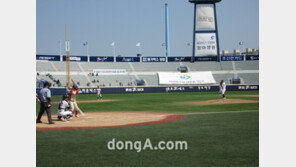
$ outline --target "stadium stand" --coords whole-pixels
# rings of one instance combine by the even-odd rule
[[[142,72],[149,71],[158,72],[162,72],[177,71],[177,69],[180,65],[180,63],[170,62],[172,63],[162,63],[158,62],[156,63],[150,62],[148,63],[131,63],[135,70],[136,71]]]
[[[132,70],[129,64],[130,63],[123,63],[107,62],[89,62],[85,63],[80,63],[81,67],[85,70],[84,71],[92,72],[94,68],[95,69],[126,69],[127,72],[131,72]]]
[[[50,62],[46,61],[36,61],[36,70],[39,71],[55,71]]]
[[[158,79],[157,72],[177,72],[178,67],[184,65],[188,67],[189,72],[202,71],[212,71],[217,84],[220,80],[224,79],[228,85],[229,81],[232,77],[240,77],[243,84],[259,84],[259,61],[230,61],[228,62],[197,62],[193,63],[187,62],[168,62],[164,63],[158,62],[148,62],[150,63],[138,62],[131,63],[125,62],[70,62],[71,72],[71,77],[75,82],[79,82],[79,86],[83,87],[90,86],[94,87],[99,85],[108,87],[111,86],[131,86],[135,84],[135,79],[144,79],[147,86],[154,86],[158,85]],[[65,66],[65,62],[36,61],[36,70],[41,74],[35,79],[44,79],[54,82],[46,74],[50,73],[55,80],[59,80],[62,86],[66,86]],[[126,69],[126,74],[122,75],[108,75],[92,76],[88,74],[93,73],[93,69]],[[54,87],[58,87],[57,83]]]
[[[224,80],[226,84],[227,84],[231,83],[228,81],[235,76],[232,74],[213,74],[213,76],[215,79],[217,83],[221,81],[222,80]]]
[[[235,62],[236,70],[259,70],[259,61],[241,61],[243,62],[237,61],[239,62]]]
[[[259,73],[251,73],[245,74],[241,73],[243,74],[238,74],[238,77],[240,77],[243,84],[259,84]]]

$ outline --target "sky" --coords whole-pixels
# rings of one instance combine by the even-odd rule
[[[186,0],[36,0],[36,54],[59,55],[60,49],[59,41],[62,40],[62,51],[64,54],[65,32],[65,24],[67,24],[67,37],[70,42],[71,55],[86,55],[86,48],[82,43],[88,41],[89,53],[90,56],[113,56],[113,48],[110,43],[115,42],[116,55],[129,56],[136,56],[138,50],[137,43],[141,42],[141,52],[143,56],[165,56],[165,47],[161,44],[165,42],[165,3],[168,3],[169,7],[171,56],[192,56],[192,46],[186,45],[193,41],[193,23],[194,5]],[[219,36],[220,50],[227,50],[231,52],[235,49],[250,48],[259,49],[259,0],[223,0],[216,5],[217,9],[218,29]],[[242,46],[238,45],[241,40],[245,44]]]

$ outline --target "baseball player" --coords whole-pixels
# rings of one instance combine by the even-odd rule
[[[49,88],[51,84],[50,83],[46,81],[43,86],[43,87],[40,91],[38,96],[40,99],[40,111],[38,115],[36,123],[42,123],[41,118],[45,111],[46,111],[48,118],[49,125],[50,124],[54,124],[53,120],[52,122],[50,107],[51,107],[51,90],[50,92]]]
[[[60,101],[57,113],[58,115],[58,119],[63,121],[65,122],[69,121],[67,120],[73,116],[73,113],[71,111],[67,111],[65,110],[70,108],[70,103],[69,105],[68,100],[69,96],[68,95],[64,95],[61,101]]]
[[[101,88],[98,86],[97,91],[97,98],[98,100],[102,100]]]
[[[75,108],[75,117],[79,117],[78,114],[78,110],[81,115],[85,115],[84,114],[78,106],[76,101],[76,97],[79,93],[78,88],[76,85],[73,85],[73,86],[69,93],[70,101],[71,108],[72,112],[73,112]]]
[[[220,88],[220,92],[224,100],[225,99],[226,99],[225,95],[226,89],[226,83],[223,81],[225,80],[221,80],[219,87]]]

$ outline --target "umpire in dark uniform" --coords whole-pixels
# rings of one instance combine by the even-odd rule
[[[44,84],[43,88],[42,88],[39,93],[40,103],[41,101],[40,106],[40,111],[38,115],[36,123],[42,123],[41,118],[45,111],[46,111],[48,118],[49,125],[50,124],[54,124],[53,120],[52,122],[50,107],[51,107],[50,101],[51,103],[51,91],[49,90],[50,84],[50,83],[46,81]]]

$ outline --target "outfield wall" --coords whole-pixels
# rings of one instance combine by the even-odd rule
[[[171,86],[151,87],[119,87],[105,88],[101,88],[102,92],[102,94],[106,94],[125,93],[154,93],[175,92],[214,92],[214,91],[218,92],[219,90],[219,86],[217,85],[206,85],[202,86]],[[227,91],[258,91],[259,89],[259,85],[228,85],[227,87]],[[82,94],[96,94],[97,92],[96,88],[79,88],[79,92]],[[66,94],[66,89],[64,88],[51,88],[52,94],[53,95],[62,95]],[[37,92],[41,89],[36,89],[36,93]]]
[[[77,56],[71,55],[70,57],[70,61],[79,62],[189,62],[191,61],[191,57],[145,57],[123,57],[103,56],[88,56]],[[221,61],[250,61],[259,60],[259,55],[233,55],[229,56],[221,56]],[[56,55],[36,55],[36,60],[58,61],[62,60],[65,61],[67,56],[63,55],[64,56]],[[203,56],[201,57],[195,57],[195,61],[200,62],[218,61],[218,57],[216,56]]]

